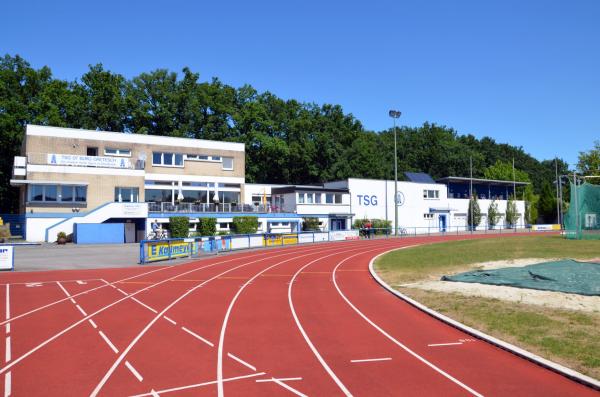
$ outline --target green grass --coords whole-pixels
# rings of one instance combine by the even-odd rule
[[[380,258],[375,262],[375,267],[381,275],[387,275],[392,284],[406,283],[424,279],[430,276],[437,276],[457,270],[468,270],[467,265],[482,262],[523,258],[568,258],[585,259],[596,258],[600,256],[600,241],[588,240],[568,240],[556,235],[541,236],[515,236],[500,238],[478,239],[446,242],[395,251]]]
[[[598,379],[600,375],[600,313],[577,312],[502,301],[496,299],[467,297],[456,293],[446,293],[402,287],[398,285],[425,279],[439,279],[440,275],[468,270],[477,262],[526,258],[566,258],[587,259],[600,257],[600,241],[578,241],[566,240],[558,236],[520,236],[505,238],[456,241],[422,246],[392,252],[381,257],[375,264],[376,270],[387,283],[426,305],[461,322],[546,358]]]

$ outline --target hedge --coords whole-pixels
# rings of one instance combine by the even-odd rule
[[[169,227],[171,238],[187,238],[189,234],[189,217],[174,216],[169,218]]]
[[[253,216],[237,216],[232,218],[233,223],[232,224],[233,228],[233,232],[237,234],[253,234],[257,232],[258,226],[258,218]]]
[[[216,219],[214,218],[199,218],[198,226],[197,227],[197,231],[200,236],[214,236],[216,233]]]

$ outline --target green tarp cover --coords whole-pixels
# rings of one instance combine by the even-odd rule
[[[489,270],[480,270],[462,273],[451,276],[443,276],[442,280],[507,286],[543,290],[556,291],[586,295],[600,295],[600,263],[580,262],[573,260],[561,260],[530,265],[522,267],[512,267]]]

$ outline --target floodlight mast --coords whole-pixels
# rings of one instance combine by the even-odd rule
[[[402,112],[395,110],[390,110],[389,115],[393,120],[394,142],[394,193],[395,219],[394,228],[395,232],[394,234],[397,238],[398,234],[398,189],[397,185],[398,181],[397,170],[397,138],[396,123],[396,119],[400,118]]]

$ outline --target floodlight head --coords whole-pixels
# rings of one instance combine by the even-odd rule
[[[401,112],[396,110],[390,110],[389,112],[389,116],[393,118],[399,118],[401,116]]]

